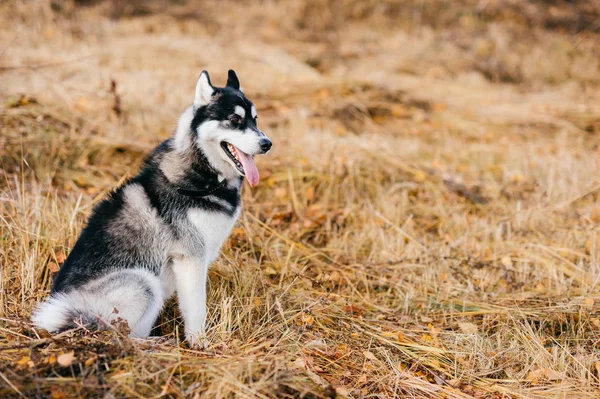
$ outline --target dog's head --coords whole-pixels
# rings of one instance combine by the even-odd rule
[[[257,112],[252,102],[248,100],[240,89],[240,84],[236,74],[233,70],[229,70],[227,83],[225,87],[220,88],[212,86],[208,73],[203,70],[197,82],[193,106],[194,112],[194,117],[192,121],[192,131],[196,138],[196,142],[214,168],[222,175],[227,178],[238,176],[245,176],[252,187],[259,183],[259,173],[252,157],[258,154],[263,154],[269,151],[272,145],[271,141],[257,126]]]

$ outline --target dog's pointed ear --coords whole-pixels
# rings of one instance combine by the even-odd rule
[[[212,85],[207,71],[203,70],[200,75],[197,82],[195,93],[194,106],[198,107],[206,105],[210,102],[211,98],[215,91],[214,87]]]
[[[233,88],[236,90],[240,90],[240,83],[236,74],[234,70],[230,69],[228,72],[228,77],[227,81],[226,86]]]

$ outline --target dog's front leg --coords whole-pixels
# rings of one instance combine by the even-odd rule
[[[192,346],[202,345],[205,331],[206,309],[206,291],[207,273],[208,265],[202,260],[184,256],[178,259],[173,259],[173,270],[175,277],[180,311],[183,315],[185,326],[185,334],[187,342]]]

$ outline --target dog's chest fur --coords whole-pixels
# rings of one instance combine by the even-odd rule
[[[239,206],[232,216],[223,213],[207,212],[198,208],[193,208],[188,211],[188,219],[192,226],[196,228],[204,244],[204,256],[209,264],[217,257],[224,240],[228,237],[240,211]]]
[[[197,263],[199,267],[206,267],[218,257],[221,247],[229,235],[240,213],[241,207],[237,206],[233,214],[209,212],[200,208],[190,208],[187,212],[187,216],[176,224],[177,236],[186,238],[173,240],[169,248],[167,259],[180,258],[185,258]],[[169,297],[175,292],[175,277],[169,262],[165,262],[160,272],[165,297]]]

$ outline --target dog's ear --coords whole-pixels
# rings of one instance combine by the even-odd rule
[[[236,74],[234,70],[230,69],[228,72],[228,78],[226,86],[233,88],[236,90],[240,90],[240,83]]]
[[[214,87],[212,85],[207,71],[203,70],[200,75],[197,82],[195,93],[194,106],[198,107],[206,105],[210,102],[211,98],[215,91]]]

